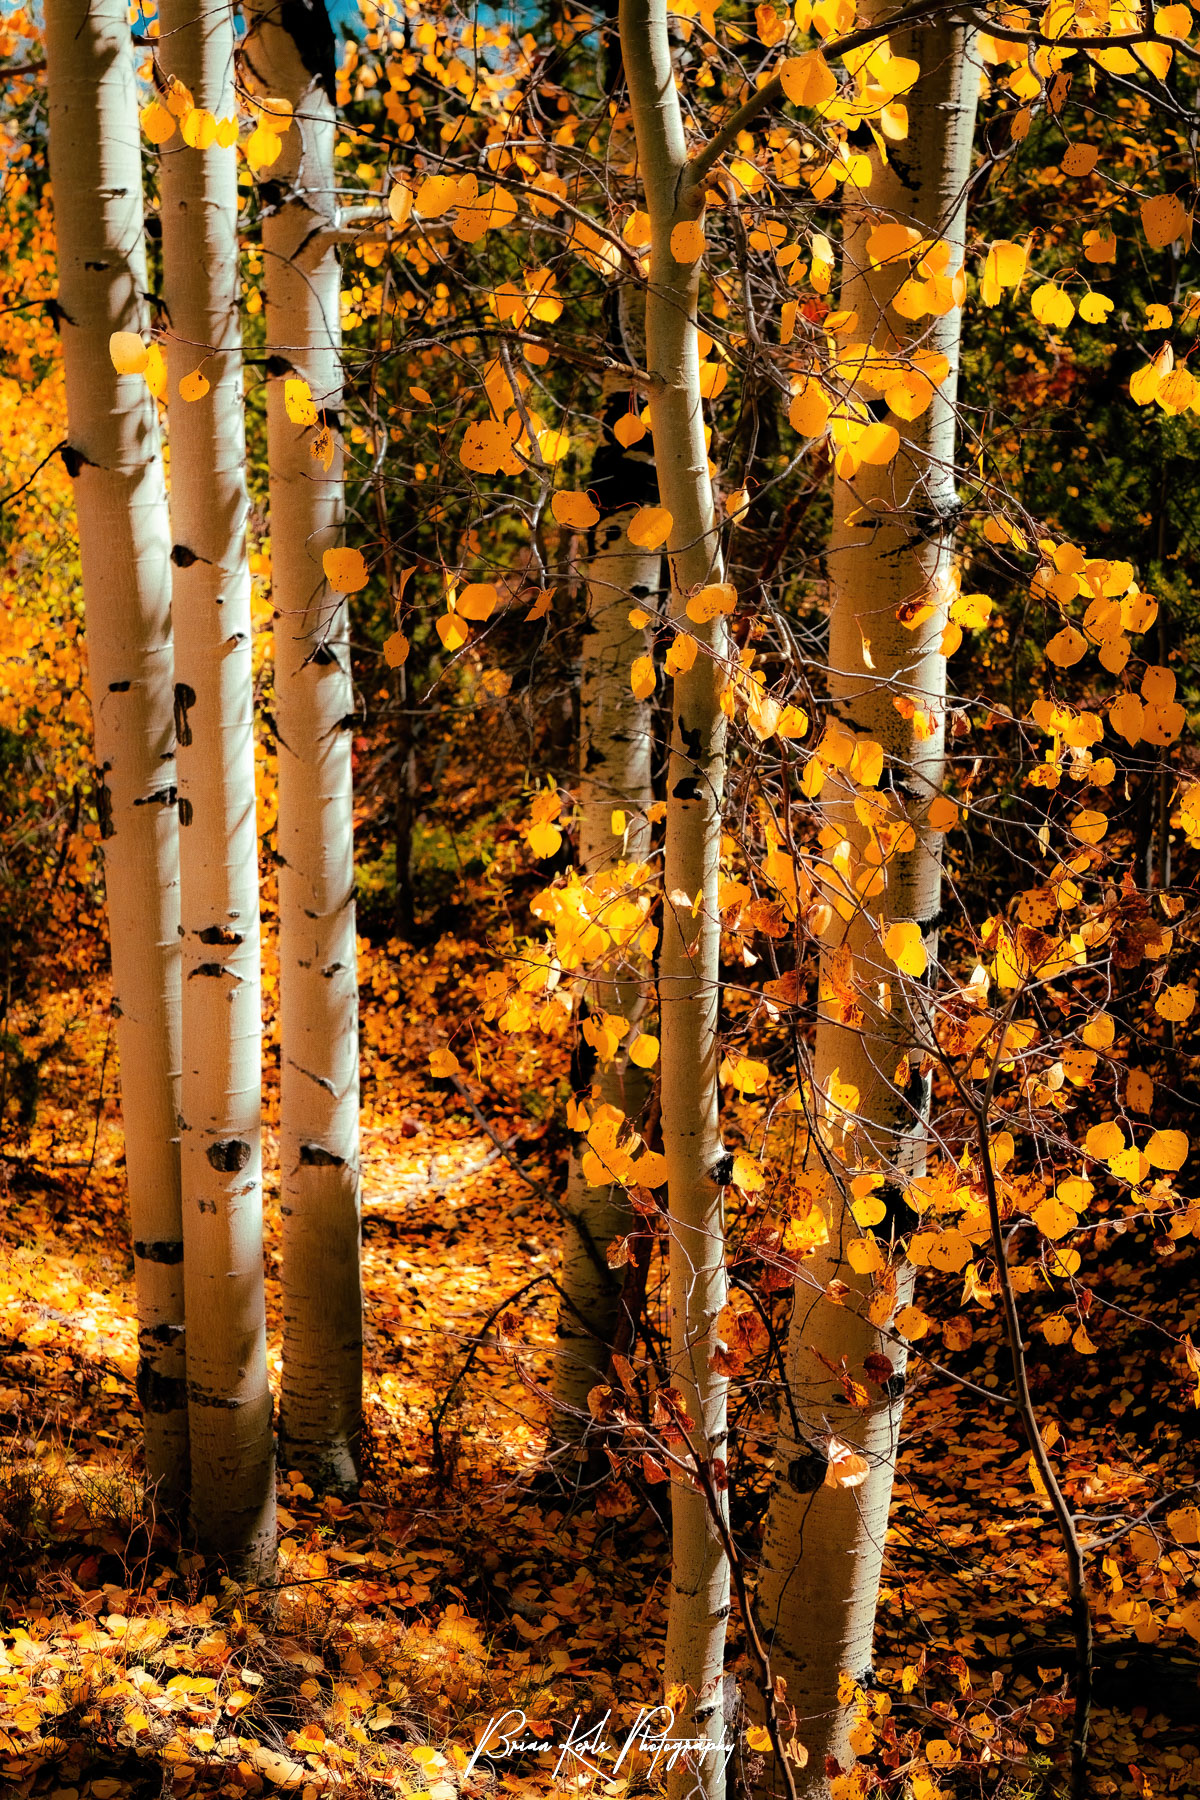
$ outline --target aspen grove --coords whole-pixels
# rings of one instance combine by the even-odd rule
[[[1200,23],[1188,5],[1109,0],[546,0],[474,8],[449,0],[43,0],[0,10],[0,891],[0,1791],[22,1800],[204,1795],[667,1800],[1200,1800],[1200,1036],[1200,377],[1189,364],[1200,335]]]

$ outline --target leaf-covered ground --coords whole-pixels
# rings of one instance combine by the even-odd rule
[[[389,1792],[453,1800],[481,1722],[513,1705],[552,1740],[578,1716],[627,1720],[657,1700],[668,1567],[664,1489],[642,1483],[635,1460],[577,1489],[571,1464],[545,1467],[548,1410],[540,1388],[552,1352],[562,1146],[533,1118],[519,1058],[486,1079],[468,1069],[461,1090],[428,1074],[469,949],[455,945],[367,964],[364,1263],[368,1310],[368,1476],[357,1504],[318,1499],[292,1470],[280,1469],[280,1586],[271,1593],[228,1594],[162,1524],[148,1531],[140,1503],[131,1268],[103,992],[63,991],[35,1127],[8,1155],[0,1230],[0,1567],[4,1575],[0,1676],[0,1793],[68,1800],[118,1800],[122,1795]],[[916,1347],[877,1642],[878,1677],[852,1788],[898,1796],[1060,1792],[1071,1652],[1060,1554],[1007,1394],[1008,1368],[995,1308],[966,1311],[954,1280],[922,1290],[934,1327]],[[1200,1319],[1193,1240],[1143,1242],[1136,1228],[1097,1247],[1111,1304],[1088,1315],[1093,1354],[1030,1331],[1036,1397],[1091,1543],[1097,1622],[1094,1793],[1200,1796],[1195,1410],[1176,1340]],[[752,1550],[770,1451],[747,1412],[735,1468],[734,1524]],[[551,1754],[472,1773],[466,1791],[550,1792],[572,1785]],[[274,1238],[268,1243],[273,1356],[278,1369],[279,1297]],[[614,1795],[655,1785],[637,1768],[603,1790]],[[730,1662],[748,1680],[736,1620]],[[1037,1293],[1022,1297],[1029,1328],[1039,1319]]]

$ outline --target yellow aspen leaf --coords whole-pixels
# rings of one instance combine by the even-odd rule
[[[1145,322],[1147,330],[1156,331],[1161,330],[1165,331],[1172,329],[1173,319],[1171,307],[1161,303],[1152,303],[1147,305]]]
[[[555,465],[568,454],[570,447],[569,433],[558,429],[550,428],[540,431],[537,435],[537,443],[539,451],[544,461],[551,466]]]
[[[201,151],[211,148],[217,142],[218,122],[213,113],[201,108],[195,108],[183,118],[180,129],[184,141],[191,147]]]
[[[431,175],[423,181],[412,202],[413,210],[420,218],[427,219],[441,217],[458,202],[458,182],[454,177],[443,175]]]
[[[973,1259],[974,1252],[970,1240],[958,1229],[949,1229],[933,1235],[928,1248],[928,1260],[931,1266],[945,1273],[961,1273]]]
[[[1173,671],[1159,665],[1151,665],[1146,671],[1141,682],[1141,693],[1148,705],[1162,705],[1170,703],[1174,698],[1176,690],[1176,677]]]
[[[613,428],[613,433],[617,440],[623,447],[628,448],[642,439],[646,434],[647,429],[640,416],[631,411],[622,415]]]
[[[652,1188],[662,1187],[667,1181],[667,1165],[665,1156],[658,1152],[645,1151],[632,1167],[632,1178],[637,1185]]]
[[[1155,1003],[1155,1012],[1168,1023],[1181,1023],[1190,1017],[1195,1005],[1195,992],[1182,984],[1163,987]]]
[[[284,385],[285,410],[289,420],[299,426],[311,426],[317,422],[317,411],[308,382],[301,378],[287,378]]]
[[[186,402],[191,403],[201,400],[210,390],[210,384],[200,368],[185,376],[180,380],[178,390],[180,398]]]
[[[789,421],[793,428],[804,437],[819,438],[826,431],[831,410],[830,403],[823,389],[817,381],[810,379],[793,395],[789,409]]]
[[[140,119],[143,132],[151,143],[160,146],[170,140],[176,130],[176,120],[168,110],[156,101],[151,101],[141,112]]]
[[[259,124],[246,141],[244,148],[247,163],[253,172],[272,166],[280,157],[282,150],[280,136],[263,124]]]
[[[1108,716],[1111,727],[1133,747],[1142,739],[1144,726],[1144,709],[1141,700],[1131,693],[1122,693],[1111,705]]]
[[[780,83],[786,97],[792,104],[811,108],[819,106],[836,94],[838,85],[836,77],[822,53],[817,49],[803,55],[786,59],[779,68]]]
[[[474,472],[496,474],[512,458],[511,442],[501,423],[495,420],[478,420],[467,425],[458,454],[462,466]]]
[[[737,601],[736,587],[728,583],[717,583],[702,588],[687,601],[686,615],[694,624],[704,624],[719,616],[730,614],[735,610]]]
[[[1118,247],[1115,233],[1109,229],[1101,230],[1094,229],[1085,232],[1083,236],[1084,253],[1087,260],[1097,264],[1116,261]]]
[[[634,698],[638,700],[646,699],[655,691],[656,677],[652,658],[648,655],[634,659],[631,669],[631,688]]]
[[[1080,1324],[1072,1335],[1072,1344],[1077,1353],[1084,1355],[1096,1355],[1097,1347],[1091,1338],[1084,1325]]]
[[[959,822],[959,809],[947,795],[936,795],[930,804],[927,817],[931,830],[942,832],[950,830]]]
[[[893,924],[883,933],[882,942],[885,953],[902,973],[914,978],[920,978],[926,971],[928,959],[919,924],[912,921],[902,921]]]
[[[853,1240],[846,1248],[846,1258],[855,1273],[861,1275],[876,1274],[886,1266],[886,1259],[880,1246],[873,1238],[866,1237]]]
[[[384,658],[388,667],[397,668],[403,665],[409,654],[411,644],[402,631],[395,631],[385,641],[383,647]]]
[[[876,421],[868,426],[854,445],[854,452],[860,461],[876,466],[884,466],[894,458],[900,447],[900,438],[897,429],[883,421]]]
[[[643,248],[649,246],[651,239],[651,223],[648,213],[640,209],[635,209],[630,215],[622,230],[622,238],[633,248]]]
[[[1101,841],[1107,830],[1108,821],[1105,815],[1093,810],[1082,810],[1072,819],[1070,827],[1073,835],[1081,841],[1090,844],[1095,844]]]
[[[343,546],[325,550],[322,559],[323,572],[330,586],[335,592],[344,593],[357,592],[366,586],[369,576],[366,563],[361,551],[352,547]]]
[[[1182,237],[1187,219],[1187,213],[1183,203],[1177,195],[1163,193],[1143,200],[1139,210],[1143,230],[1150,245],[1157,248],[1165,247]]]
[[[895,1321],[896,1328],[904,1338],[911,1342],[916,1341],[927,1333],[931,1327],[931,1320],[919,1307],[909,1304],[897,1313]]]
[[[1112,1017],[1105,1013],[1098,1013],[1088,1020],[1083,1026],[1080,1034],[1084,1043],[1098,1051],[1111,1047],[1115,1036],[1115,1023]]]
[[[391,219],[398,227],[406,224],[412,212],[414,197],[412,189],[402,183],[397,182],[391,189],[388,198],[388,211]]]
[[[702,225],[698,221],[684,220],[673,226],[670,238],[670,252],[676,263],[687,265],[697,261],[704,253],[707,246]]]
[[[445,614],[436,620],[436,630],[445,649],[452,655],[464,645],[470,634],[470,627],[457,612]]]
[[[746,1733],[746,1744],[750,1750],[759,1753],[769,1752],[772,1746],[770,1734],[765,1727],[755,1726],[748,1729]],[[759,7],[758,12],[760,13],[769,9]]]
[[[456,600],[455,611],[463,618],[474,621],[485,621],[491,617],[499,600],[498,591],[492,583],[472,583],[463,588]]]
[[[1059,1346],[1070,1341],[1072,1327],[1066,1315],[1059,1313],[1049,1317],[1042,1322],[1041,1329],[1047,1342],[1053,1345]]]
[[[1054,283],[1044,283],[1034,290],[1031,299],[1031,310],[1039,322],[1061,330],[1069,326],[1075,315],[1075,304],[1063,289]]]
[[[525,616],[525,622],[533,622],[544,618],[549,612],[555,591],[554,587],[540,590],[534,603],[529,612]]]
[[[630,1059],[637,1067],[648,1069],[654,1066],[658,1059],[660,1046],[659,1039],[651,1034],[641,1033],[633,1040],[629,1051]]]
[[[552,496],[551,510],[556,522],[566,527],[581,529],[586,529],[596,524],[600,516],[599,511],[586,491],[560,490]]]
[[[1114,1121],[1106,1121],[1091,1127],[1086,1134],[1084,1144],[1087,1153],[1098,1160],[1107,1161],[1125,1149],[1125,1138],[1121,1126]]]
[[[109,352],[112,365],[118,374],[127,375],[141,374],[146,371],[149,359],[149,348],[137,333],[124,331],[111,333],[109,341]]]
[[[1097,162],[1099,154],[1098,148],[1092,144],[1077,143],[1069,146],[1064,155],[1060,166],[1064,174],[1073,178],[1081,178],[1091,173]]]
[[[149,347],[144,377],[148,388],[156,400],[166,399],[168,374],[166,360],[160,345],[153,342]]]
[[[1079,315],[1085,322],[1098,325],[1106,322],[1114,308],[1114,302],[1110,299],[1092,291],[1082,298],[1079,304]]]
[[[1033,1222],[1043,1234],[1053,1240],[1063,1237],[1068,1232],[1076,1227],[1078,1221],[1074,1212],[1056,1199],[1046,1199],[1032,1213]]]
[[[685,633],[679,633],[674,638],[665,658],[665,671],[671,677],[690,669],[695,662],[698,648],[696,640]]]
[[[1144,1154],[1152,1168],[1173,1173],[1182,1168],[1189,1154],[1189,1140],[1185,1133],[1172,1129],[1156,1130],[1144,1148]]]
[[[667,508],[660,506],[645,506],[637,509],[627,529],[629,541],[640,548],[656,550],[668,540],[673,521]]]
[[[992,306],[997,305],[1004,289],[1018,287],[1024,276],[1028,254],[1026,246],[1007,240],[994,241],[988,252],[981,281],[980,296],[985,305]]]
[[[753,1192],[761,1190],[766,1185],[766,1178],[759,1163],[755,1158],[744,1152],[735,1154],[732,1175],[733,1184],[744,1192]]]
[[[1052,637],[1047,644],[1045,653],[1048,660],[1059,667],[1070,667],[1079,661],[1086,652],[1087,642],[1083,635],[1072,626],[1066,626]]]

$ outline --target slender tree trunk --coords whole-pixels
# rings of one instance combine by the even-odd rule
[[[176,716],[180,788],[184,1046],[181,1117],[189,1410],[192,1447],[192,1512],[200,1543],[243,1576],[257,1577],[273,1563],[275,1542],[272,1406],[266,1368],[260,1123],[261,1005],[253,686],[238,261],[236,158],[233,149],[189,147],[179,131],[161,153],[164,292],[170,323],[168,363],[176,649]],[[160,11],[161,70],[186,85],[197,107],[223,119],[235,114],[233,11],[225,1],[163,0]],[[197,398],[191,379],[198,370],[208,386]]]
[[[641,601],[656,604],[662,557],[630,543],[627,528],[640,493],[647,471],[613,442],[607,449],[604,501],[623,500],[624,507],[595,528],[596,540],[587,572],[588,613],[583,628],[580,695],[579,862],[582,875],[591,882],[621,862],[640,863],[649,852],[651,788],[650,703],[634,698],[629,677],[633,661],[647,652],[646,627],[631,625],[629,614]],[[578,1440],[587,1425],[587,1393],[605,1378],[621,1313],[622,1273],[607,1266],[606,1247],[629,1232],[633,1213],[623,1186],[590,1186],[584,1178],[578,1149],[570,1162],[561,1282],[565,1298],[559,1312],[554,1383],[556,1433],[568,1442]],[[622,1052],[579,1083],[578,1100],[614,1106],[633,1120],[643,1111],[651,1078]],[[642,1013],[646,970],[635,947],[627,947],[590,989],[589,1010],[614,1013],[635,1027]],[[613,832],[613,812],[626,814],[624,835]]]
[[[725,1294],[719,1110],[719,919],[717,891],[725,754],[724,690],[727,635],[722,614],[702,625],[689,625],[684,612],[690,594],[723,578],[704,432],[696,319],[701,262],[677,263],[670,247],[675,226],[697,222],[703,214],[703,188],[689,183],[683,122],[672,70],[665,0],[620,0],[620,33],[652,240],[646,323],[653,441],[661,501],[673,517],[668,545],[672,619],[700,641],[695,662],[674,678],[672,739],[667,791],[663,934],[660,960],[662,1132],[668,1171],[672,1377],[692,1424],[686,1432],[702,1460],[725,1461],[727,1380],[709,1368]],[[723,1546],[703,1493],[690,1476],[678,1472],[672,1488],[672,1571],[664,1679],[678,1735],[710,1742],[712,1752],[677,1766],[667,1778],[671,1800],[699,1794],[717,1800],[724,1792],[722,1681],[730,1577]]]
[[[828,1143],[841,1140],[849,1111],[858,1115],[844,1160],[881,1171],[887,1216],[877,1228],[885,1250],[893,1228],[904,1230],[903,1191],[925,1168],[930,1096],[917,1041],[926,1035],[879,938],[890,921],[917,921],[931,963],[936,955],[942,843],[926,816],[943,780],[946,673],[940,646],[952,591],[956,502],[953,470],[960,311],[911,324],[889,308],[909,268],[899,260],[872,271],[866,240],[881,221],[894,220],[953,243],[952,268],[961,265],[978,77],[967,29],[947,21],[892,36],[895,52],[919,60],[922,76],[908,96],[909,134],[847,211],[841,301],[880,350],[901,351],[916,340],[946,356],[951,369],[928,410],[912,423],[893,421],[907,445],[887,467],[863,466],[853,480],[836,479],[829,570],[832,593],[828,683],[836,717],[849,729],[882,745],[887,763],[879,792],[890,804],[892,825],[912,828],[886,861],[886,886],[846,920],[836,913],[823,941],[811,1128],[826,1137],[826,1151],[810,1151],[810,1168],[837,1167]],[[904,1356],[893,1337],[883,1338],[867,1307],[884,1323],[912,1291],[913,1269],[898,1259],[889,1309],[875,1275],[854,1273],[846,1252],[860,1235],[837,1183],[829,1181],[830,1243],[801,1271],[789,1337],[786,1371],[802,1434],[784,1407],[763,1552],[758,1613],[776,1675],[783,1675],[809,1759],[796,1784],[806,1796],[827,1794],[825,1758],[850,1762],[847,1709],[838,1705],[838,1675],[867,1676],[901,1418]],[[825,820],[853,845],[856,870],[864,867],[869,837],[854,811],[854,786],[833,770],[821,795]],[[831,1435],[867,1461],[870,1473],[857,1487],[825,1485]],[[849,948],[860,1017],[842,1022],[833,1002],[836,954]],[[841,1367],[870,1394],[868,1406],[852,1406],[835,1372]],[[885,1386],[863,1366],[871,1353],[886,1355],[895,1373]],[[912,601],[926,601],[933,610],[912,630],[896,615]],[[830,1093],[834,1074],[859,1093],[838,1103]],[[895,699],[911,701],[933,721],[903,717]],[[835,1278],[852,1291],[836,1304],[824,1291]],[[877,1002],[882,986],[890,996],[890,1011]]]
[[[71,469],[75,482],[108,914],[139,1324],[138,1390],[143,1410],[147,1477],[165,1503],[176,1507],[185,1496],[188,1456],[178,1125],[180,1046],[179,855],[172,717],[171,542],[155,403],[141,375],[118,375],[110,355],[110,333],[131,332],[148,341],[141,157],[134,60],[125,0],[58,0],[45,11],[52,170]]]
[[[347,600],[325,582],[321,557],[339,542],[343,526],[339,269],[336,252],[322,233],[334,223],[334,108],[331,95],[309,69],[325,60],[278,24],[280,8],[255,7],[245,58],[263,92],[291,102],[296,118],[262,187],[269,367],[268,412],[276,719],[279,757],[278,832],[282,1074],[281,1105],[284,1331],[280,1445],[289,1460],[326,1488],[347,1489],[357,1485],[362,1417],[362,1352],[358,1036],[351,757],[354,708]],[[306,381],[320,417],[317,426],[296,425],[288,416],[285,399],[287,381]],[[313,452],[323,428],[333,455],[327,469]],[[329,23],[318,5],[312,29]]]

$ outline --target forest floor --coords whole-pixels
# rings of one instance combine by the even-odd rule
[[[614,1709],[613,1736],[658,1701],[668,1568],[664,1491],[623,1470],[580,1491],[545,1468],[548,1409],[540,1389],[553,1347],[558,1221],[548,1195],[562,1175],[562,1151],[529,1116],[519,1079],[466,1077],[478,1110],[427,1071],[455,979],[450,960],[400,956],[390,991],[365,994],[364,1235],[368,1365],[366,1482],[355,1504],[317,1499],[295,1472],[281,1468],[279,1587],[230,1599],[163,1527],[144,1529],[137,1472],[136,1346],[118,1120],[111,1092],[97,1106],[105,1034],[103,996],[80,991],[80,1048],[43,1097],[36,1124],[0,1166],[0,1794],[74,1800],[193,1794],[402,1794],[454,1800],[481,1725],[513,1706],[550,1742]],[[956,1283],[944,1277],[922,1300],[939,1324],[915,1359],[877,1635],[878,1741],[861,1774],[885,1795],[1060,1794],[1071,1665],[1061,1554],[1004,1392],[1008,1373],[995,1312],[963,1310]],[[1091,1793],[1200,1799],[1199,1623],[1169,1612],[1165,1631],[1141,1599],[1198,1554],[1187,1505],[1196,1474],[1195,1415],[1168,1336],[1195,1327],[1200,1287],[1191,1241],[1157,1258],[1132,1236],[1107,1252],[1106,1289],[1125,1310],[1092,1313],[1093,1356],[1034,1342],[1034,1380],[1061,1435],[1055,1448],[1074,1504],[1093,1518],[1092,1538],[1148,1509],[1175,1562],[1149,1574],[1124,1535],[1093,1570],[1098,1639]],[[733,1465],[735,1523],[751,1546],[766,1475],[751,1421]],[[501,1793],[580,1792],[555,1752],[497,1764]],[[278,1373],[277,1197],[268,1188],[271,1357]],[[638,1771],[598,1787],[611,1797],[655,1785]],[[736,1616],[729,1664],[748,1680]],[[391,992],[411,1007],[398,1034]],[[465,1785],[479,1793],[493,1781],[478,1770]]]

